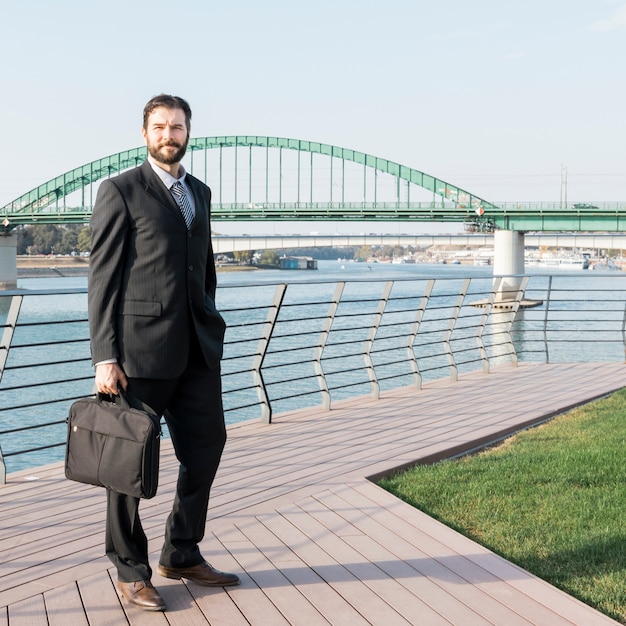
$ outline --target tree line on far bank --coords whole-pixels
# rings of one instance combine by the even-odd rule
[[[240,265],[253,264],[278,266],[280,256],[295,257],[309,257],[319,260],[335,260],[340,259],[362,261],[373,259],[387,260],[397,257],[402,257],[408,254],[413,254],[417,251],[413,245],[408,247],[387,245],[377,246],[370,246],[366,246],[298,248],[277,250],[263,250],[257,255],[254,250],[238,251],[231,253],[227,253],[222,256],[233,260]]]
[[[36,225],[25,225],[17,229],[17,255],[53,255],[78,255],[89,252],[91,247],[89,226],[83,225],[65,225],[59,226],[51,224],[40,224]]]
[[[39,224],[22,226],[17,229],[17,255],[81,255],[89,252],[91,246],[89,225],[66,225]],[[391,258],[413,252],[414,248],[407,249],[400,246],[363,246],[361,247],[325,247],[303,248],[284,250],[266,250],[261,252],[260,263],[267,265],[279,265],[279,256],[309,256],[319,260],[329,259],[334,260],[339,258],[344,259],[366,260],[374,257]],[[240,264],[252,263],[254,251],[244,251],[225,255],[230,257]]]

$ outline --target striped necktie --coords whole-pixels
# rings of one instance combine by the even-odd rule
[[[186,191],[181,182],[177,181],[172,185],[171,190],[183,215],[187,228],[190,229],[194,216]]]

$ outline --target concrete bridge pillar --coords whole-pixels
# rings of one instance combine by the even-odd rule
[[[15,234],[11,234],[6,236],[0,236],[0,290],[16,289],[17,285],[17,239]]]
[[[493,272],[494,276],[504,276],[496,300],[507,300],[514,299],[522,281],[522,277],[525,271],[524,246],[524,233],[519,231],[498,230],[494,231],[494,259]]]

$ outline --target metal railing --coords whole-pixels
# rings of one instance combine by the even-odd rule
[[[578,272],[565,276],[542,275],[514,277],[519,287],[502,301],[503,277],[414,278],[390,280],[318,281],[310,280],[274,283],[244,283],[218,288],[218,303],[228,325],[222,368],[225,412],[228,424],[256,417],[269,424],[275,414],[313,405],[329,411],[333,401],[368,393],[375,398],[389,389],[410,385],[419,390],[424,381],[448,376],[454,380],[463,373],[523,361],[624,361],[626,341],[626,276],[619,272],[603,275]],[[65,420],[72,401],[93,394],[93,369],[90,361],[85,288],[59,291],[13,291],[0,294],[0,483],[7,475],[3,458],[9,461],[12,471],[61,459],[65,443]]]

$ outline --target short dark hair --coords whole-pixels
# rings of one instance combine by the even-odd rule
[[[161,94],[154,97],[145,105],[143,113],[143,128],[147,129],[148,116],[158,107],[164,107],[170,109],[181,109],[185,113],[187,130],[190,131],[191,119],[192,115],[190,106],[187,101],[179,97],[166,94]]]

